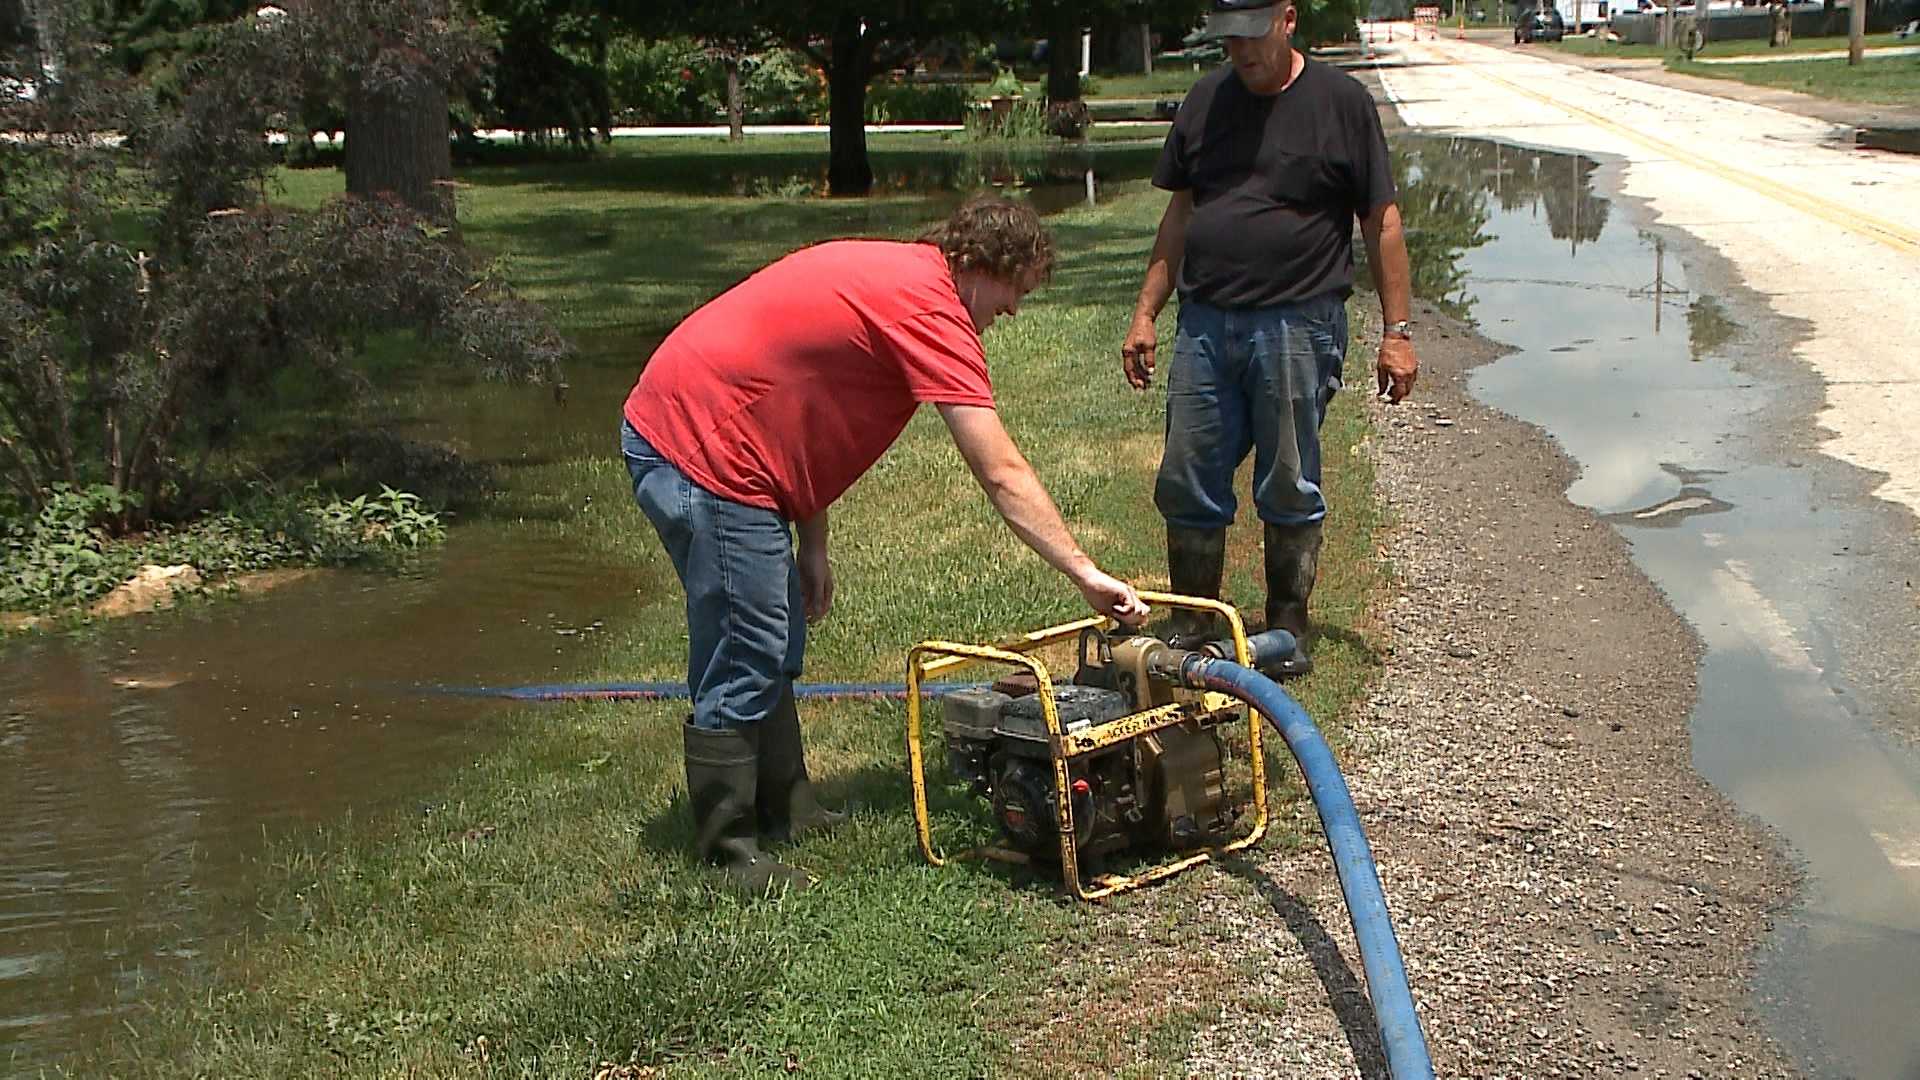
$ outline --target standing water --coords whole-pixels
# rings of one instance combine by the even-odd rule
[[[101,1034],[163,982],[203,963],[246,927],[265,838],[355,814],[384,813],[434,795],[444,770],[488,747],[500,704],[425,692],[436,686],[511,685],[564,679],[595,659],[595,634],[635,604],[677,598],[677,585],[583,553],[554,531],[484,518],[458,527],[444,549],[406,577],[342,572],[312,574],[253,599],[107,626],[81,638],[12,643],[0,656],[0,1074],[54,1062]],[[458,444],[470,458],[503,466],[613,457],[617,409],[651,341],[610,340],[570,371],[566,408],[543,392],[490,387],[458,392],[435,408],[421,435]],[[879,191],[924,194],[929,219],[980,186],[1020,187],[1044,213],[1090,203],[1151,170],[1155,145],[1043,154],[960,151],[874,154]],[[620,173],[618,185],[741,196],[801,197],[826,190],[822,152],[735,156],[719,167],[711,155],[649,155],[646,174]],[[511,167],[490,178],[513,183]]]
[[[1547,430],[1582,470],[1567,497],[1609,520],[1631,543],[1635,560],[1698,632],[1705,645],[1692,728],[1695,766],[1742,808],[1778,831],[1808,874],[1798,907],[1761,960],[1760,995],[1777,1033],[1821,1074],[1883,1080],[1920,1078],[1920,778],[1920,755],[1875,727],[1875,717],[1901,716],[1899,672],[1912,639],[1912,605],[1884,597],[1908,543],[1888,510],[1863,495],[1872,484],[1782,437],[1819,397],[1808,376],[1781,360],[1781,344],[1742,334],[1737,313],[1755,301],[1715,295],[1661,234],[1639,230],[1593,189],[1596,162],[1482,141],[1406,137],[1404,199],[1420,291],[1516,351],[1474,373],[1470,386],[1486,403]],[[1690,251],[1687,261],[1707,267],[1711,253]]]

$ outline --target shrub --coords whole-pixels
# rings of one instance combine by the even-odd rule
[[[622,36],[609,45],[607,79],[613,111],[627,121],[640,124],[712,123],[724,94],[724,79],[710,67],[700,46],[689,39],[671,39],[655,42]]]
[[[818,123],[826,118],[828,106],[827,88],[824,77],[803,55],[791,50],[779,49],[753,55],[743,64],[742,96],[748,117],[758,123]]]
[[[395,201],[343,197],[308,212],[268,206],[263,195],[273,161],[261,136],[273,117],[293,115],[307,83],[284,68],[310,62],[322,29],[231,24],[189,81],[179,109],[158,110],[140,87],[101,68],[95,52],[79,39],[62,65],[63,79],[33,99],[0,94],[0,257],[0,479],[32,515],[46,509],[56,491],[118,489],[116,532],[189,517],[214,504],[219,478],[212,466],[236,453],[248,418],[282,401],[290,384],[345,397],[366,386],[353,364],[363,342],[378,334],[410,332],[426,356],[462,358],[487,376],[537,378],[554,376],[568,349],[537,309],[516,297],[492,268],[473,259],[451,232]],[[123,148],[112,133],[141,132]],[[16,72],[0,63],[0,88]]]
[[[296,496],[255,494],[229,509],[205,515],[186,526],[162,528],[116,540],[109,525],[125,513],[129,496],[105,484],[80,488],[58,483],[34,516],[0,521],[0,609],[45,612],[82,605],[105,595],[145,565],[191,565],[209,580],[286,564],[341,565],[388,562],[440,543],[447,534],[438,515],[424,508],[417,495],[382,486],[378,495],[342,499],[312,491]]]
[[[970,111],[975,99],[972,87],[963,83],[934,83],[880,82],[869,88],[866,103],[867,119],[871,123],[930,122],[960,123]]]

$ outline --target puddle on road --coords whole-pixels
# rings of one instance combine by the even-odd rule
[[[1768,371],[1738,371],[1723,353],[1741,331],[1727,305],[1691,290],[1687,270],[1663,237],[1639,230],[1594,190],[1593,161],[1483,141],[1404,138],[1404,203],[1416,253],[1416,287],[1517,351],[1474,372],[1471,387],[1485,402],[1549,431],[1582,469],[1567,497],[1601,515],[1631,541],[1635,559],[1698,631],[1706,646],[1692,728],[1695,766],[1745,810],[1779,831],[1809,874],[1799,905],[1763,956],[1759,997],[1776,1031],[1822,1073],[1871,1080],[1914,1080],[1920,1069],[1920,861],[1920,761],[1873,731],[1870,705],[1849,694],[1848,665],[1831,629],[1860,617],[1847,600],[1873,588],[1871,509],[1822,488],[1823,472],[1788,459],[1757,417],[1781,392]],[[1912,627],[1889,627],[1889,641],[1908,641]]]

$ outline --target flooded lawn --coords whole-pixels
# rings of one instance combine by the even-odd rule
[[[431,813],[447,769],[482,752],[502,734],[499,703],[424,692],[435,686],[511,685],[562,680],[596,659],[602,630],[639,604],[677,596],[676,588],[567,541],[564,508],[541,505],[536,492],[527,524],[514,519],[525,507],[456,524],[447,546],[404,577],[332,571],[298,578],[258,597],[105,626],[78,640],[28,640],[0,653],[0,920],[0,1073],[57,1060],[139,1004],[151,988],[218,953],[248,926],[259,861],[269,839],[313,826],[396,811]],[[457,445],[469,458],[509,469],[613,458],[618,405],[654,341],[630,327],[636,314],[657,325],[665,315],[619,311],[597,321],[629,328],[596,331],[571,369],[564,407],[546,390],[436,382],[410,403],[409,433]],[[987,185],[1020,190],[1046,211],[1087,204],[1150,171],[1157,148],[1132,146],[1043,153],[967,150],[874,155],[882,192],[923,194],[929,221],[968,192]],[[824,152],[695,157],[616,155],[578,167],[608,188],[797,197],[824,190]],[[504,165],[475,171],[476,185],[532,183],[530,171]]]
[[[1694,627],[1706,646],[1692,728],[1696,767],[1741,807],[1777,831],[1808,874],[1803,894],[1762,959],[1761,1004],[1780,1035],[1822,1075],[1899,1080],[1920,1075],[1920,907],[1920,758],[1875,721],[1907,710],[1883,674],[1911,661],[1912,607],[1885,603],[1888,580],[1899,580],[1900,522],[1863,494],[1871,486],[1783,437],[1819,392],[1784,356],[1783,343],[1745,332],[1740,322],[1758,301],[1708,284],[1710,252],[1678,251],[1597,191],[1594,161],[1479,141],[1408,137],[1404,142],[1419,288],[1516,351],[1474,373],[1472,388],[1485,402],[1549,431],[1582,470],[1567,497],[1599,513],[1631,542],[1636,561]]]

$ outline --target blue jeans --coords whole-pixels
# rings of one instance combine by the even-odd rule
[[[1166,445],[1155,488],[1155,503],[1169,525],[1192,529],[1217,529],[1231,525],[1237,510],[1233,476],[1250,449],[1254,452],[1253,495],[1257,515],[1270,525],[1300,525],[1323,520],[1327,507],[1321,491],[1320,428],[1333,395],[1339,389],[1348,336],[1345,302],[1337,293],[1329,293],[1300,302],[1250,310],[1228,310],[1182,301],[1168,385]]]
[[[807,630],[790,525],[775,511],[736,503],[702,488],[659,454],[623,419],[620,441],[637,503],[653,525],[685,589],[688,632],[688,678],[696,727],[725,730],[759,722],[771,712],[790,682],[801,675]]]

